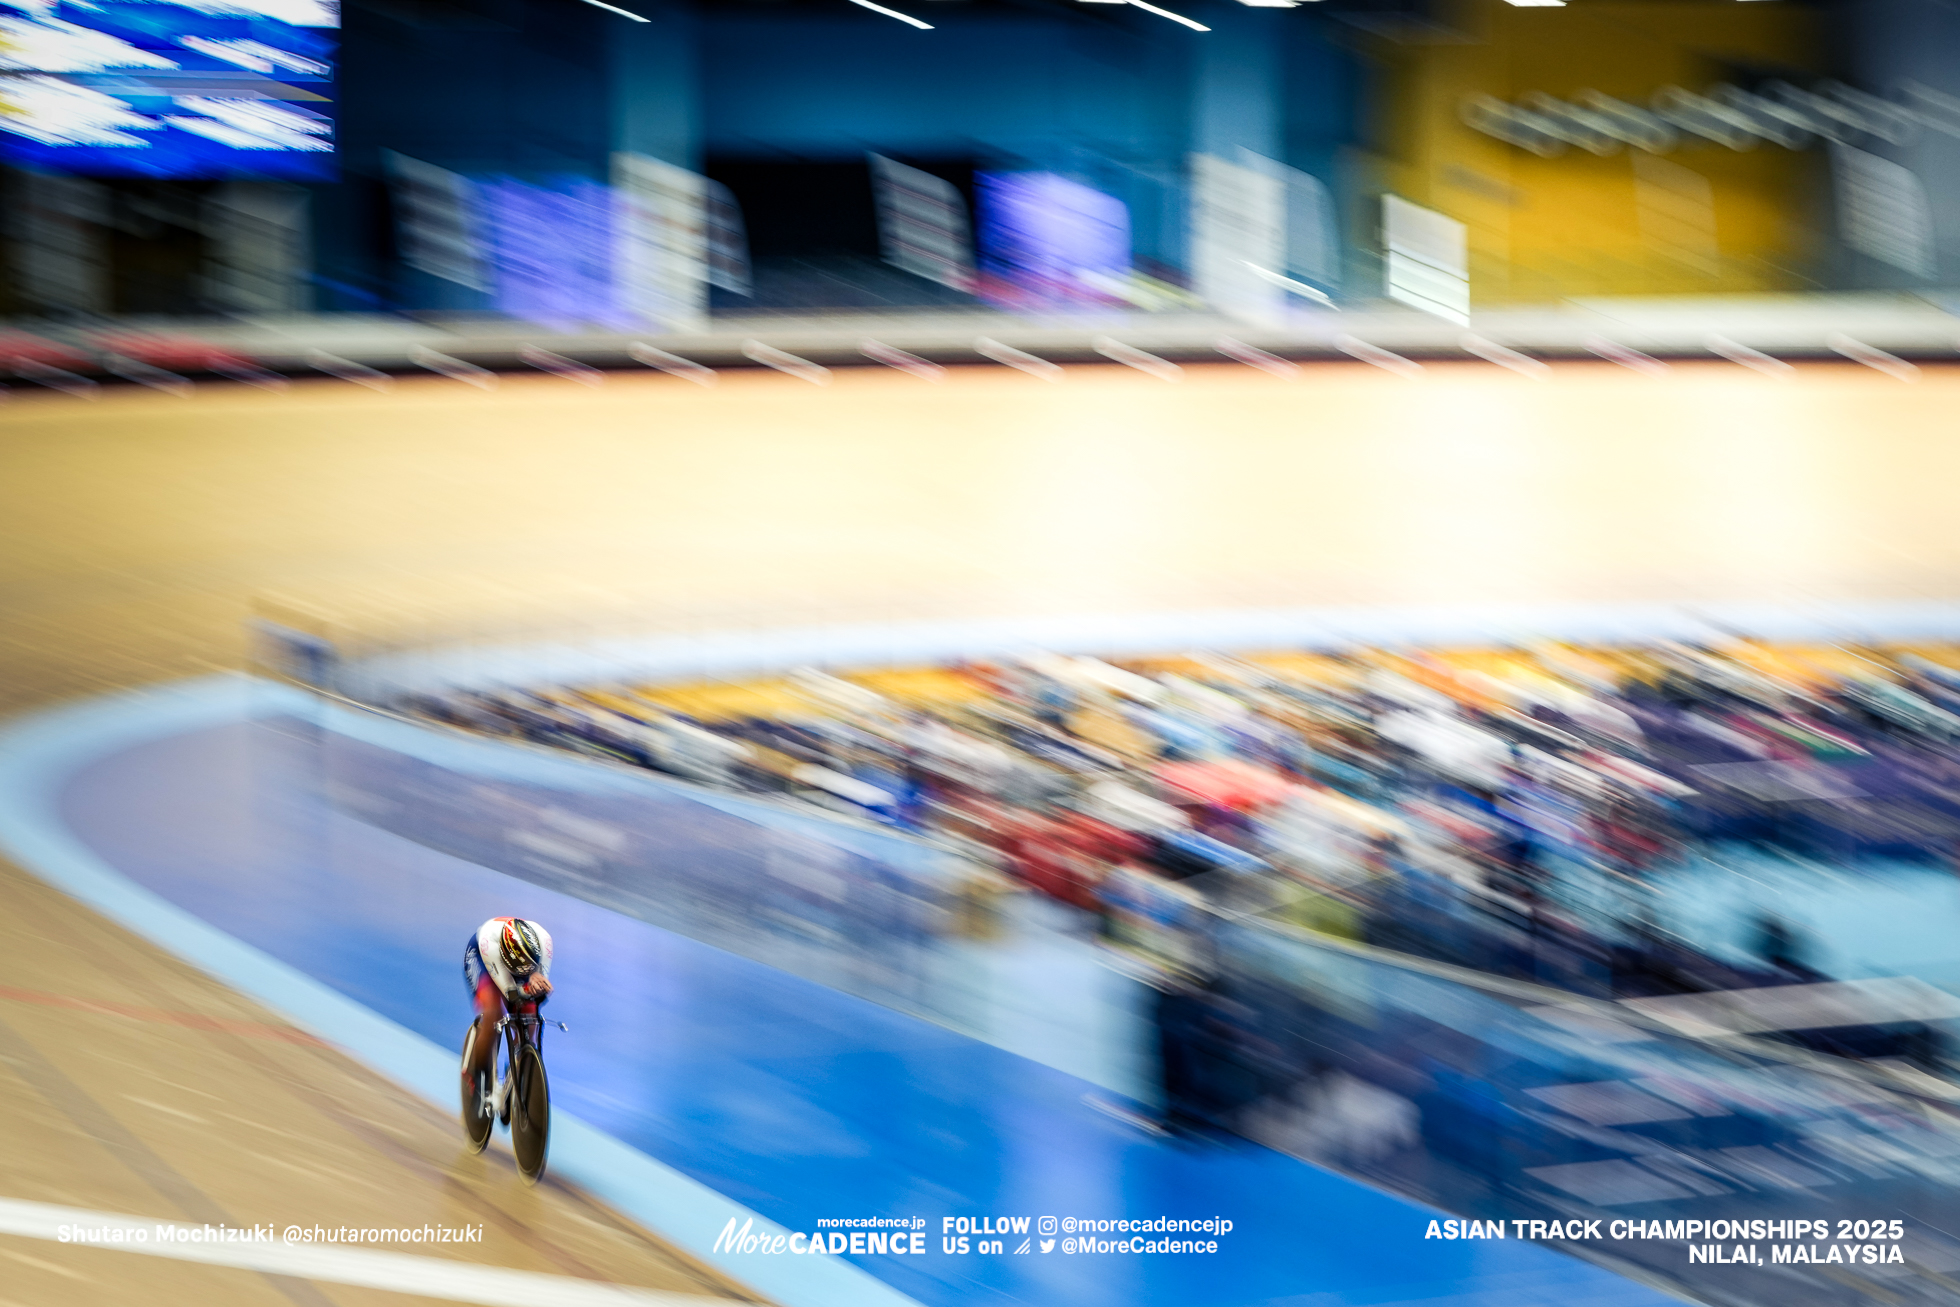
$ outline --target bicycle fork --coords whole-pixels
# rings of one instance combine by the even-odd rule
[[[509,1099],[513,1092],[517,1061],[522,1048],[528,1046],[522,1040],[512,1044],[507,1043],[507,1063],[502,1075],[498,1074],[494,1057],[492,1063],[493,1085],[485,1089],[485,1105],[489,1113],[499,1120],[507,1120],[506,1112]],[[554,1025],[562,1031],[569,1032],[569,1027],[563,1022],[546,1020],[535,1016],[522,1018],[523,1024]],[[492,1037],[502,1040],[508,1027],[513,1024],[513,1017],[507,1015],[499,1019]]]

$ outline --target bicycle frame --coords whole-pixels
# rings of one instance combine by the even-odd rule
[[[504,1044],[502,1056],[492,1062],[493,1087],[491,1104],[494,1114],[500,1118],[505,1116],[507,1101],[515,1079],[510,1070],[526,1045],[542,1050],[542,1029],[548,1024],[568,1033],[569,1028],[562,1022],[546,1020],[535,1012],[507,1015],[499,1018],[492,1036],[501,1036]]]

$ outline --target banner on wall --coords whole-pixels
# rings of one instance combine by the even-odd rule
[[[1934,231],[1930,204],[1923,184],[1912,171],[1898,163],[1848,145],[1837,144],[1832,147],[1839,232],[1851,250],[1927,281],[1936,273]]]
[[[607,186],[582,178],[566,178],[554,188],[502,179],[485,183],[480,189],[489,236],[490,261],[494,270],[493,306],[514,317],[570,331],[595,323],[616,329],[632,325],[620,309],[613,195]]]
[[[1392,195],[1383,195],[1383,241],[1386,252],[1386,292],[1389,297],[1461,325],[1469,324],[1469,283],[1467,263],[1467,233],[1464,224]]]
[[[301,313],[311,308],[310,249],[310,196],[304,188],[289,183],[229,182],[214,188],[204,199],[202,218],[207,241],[204,282],[207,299],[232,312],[265,313]]]
[[[907,272],[962,291],[971,291],[974,280],[973,244],[965,201],[959,190],[945,179],[876,154],[868,155],[874,190],[882,256],[884,261]]]
[[[13,293],[24,308],[37,313],[106,315],[110,312],[109,242],[112,213],[110,194],[103,184],[89,179],[22,170],[13,177],[8,204],[0,207],[0,232],[6,236]]]
[[[987,280],[982,296],[1016,308],[1072,303],[1107,303],[1121,298],[1132,277],[1130,213],[1121,200],[1052,172],[984,173],[977,178],[981,272]]]
[[[397,245],[402,261],[412,268],[474,290],[489,289],[479,225],[476,186],[464,176],[393,151],[383,151],[383,162],[394,210]]]
[[[1319,179],[1295,168],[1280,166],[1286,189],[1285,270],[1289,276],[1330,290],[1338,289],[1341,279],[1339,228],[1331,190]]]
[[[721,183],[703,177],[704,211],[706,230],[707,280],[713,287],[744,296],[752,295],[752,278],[745,224],[738,202],[732,191]]]
[[[1640,152],[1632,155],[1637,223],[1645,246],[1666,260],[1686,270],[1711,278],[1720,275],[1721,265],[1712,185],[1702,174],[1657,156]]]
[[[1242,149],[1236,162],[1204,154],[1191,156],[1192,199],[1190,216],[1193,288],[1202,299],[1221,311],[1253,321],[1275,320],[1290,295],[1316,304],[1332,304],[1327,290],[1339,287],[1339,245],[1331,195],[1324,183],[1300,170]]]
[[[1276,324],[1285,307],[1285,291],[1274,277],[1286,264],[1286,184],[1278,164],[1247,152],[1240,163],[1200,153],[1191,156],[1191,288],[1217,311],[1251,322]]]
[[[672,164],[641,154],[621,152],[612,156],[615,303],[628,324],[670,331],[701,331],[707,324],[710,286],[744,296],[752,294],[752,275],[745,226],[737,200],[727,186]]]
[[[707,180],[691,171],[644,155],[622,152],[613,155],[612,177],[617,209],[618,304],[625,317],[637,325],[669,331],[703,330],[707,322],[710,263]]]

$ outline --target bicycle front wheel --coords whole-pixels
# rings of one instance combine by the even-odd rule
[[[512,1072],[511,1144],[521,1173],[528,1183],[536,1184],[544,1173],[549,1143],[550,1112],[548,1082],[541,1056],[536,1048],[527,1046],[521,1049]]]

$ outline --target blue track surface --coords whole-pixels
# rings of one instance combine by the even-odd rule
[[[469,1018],[459,967],[465,937],[485,917],[512,912],[544,920],[557,940],[555,1015],[574,1030],[548,1041],[555,1101],[587,1122],[791,1230],[811,1230],[820,1217],[923,1216],[928,1256],[854,1258],[868,1272],[929,1307],[1019,1301],[1087,1307],[1283,1303],[1317,1307],[1426,1301],[1441,1307],[1647,1307],[1670,1301],[1619,1277],[1526,1243],[1424,1241],[1431,1211],[1253,1145],[1193,1150],[1144,1139],[1082,1104],[1085,1083],[1000,1050],[561,894],[435,852],[332,811],[318,794],[310,745],[272,728],[233,722],[125,748],[83,766],[58,791],[59,818],[102,859],[155,894],[435,1043],[453,1048]],[[1228,1217],[1235,1225],[1213,1256],[1012,1255],[946,1255],[939,1246],[942,1216]],[[666,1232],[695,1247],[713,1240],[707,1230]]]

